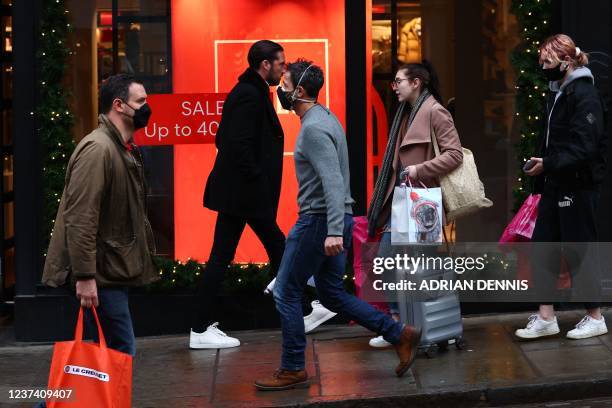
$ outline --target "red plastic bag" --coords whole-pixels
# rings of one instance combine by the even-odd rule
[[[531,239],[537,218],[538,206],[541,196],[540,194],[530,194],[527,198],[515,216],[505,229],[499,241],[501,243],[519,242],[528,241]]]
[[[363,249],[362,247],[364,243],[376,243],[380,242],[382,234],[377,233],[375,237],[368,237],[368,222],[367,217],[363,216],[354,217],[353,238],[353,255],[354,253],[353,265],[355,281],[356,296],[361,298],[362,292],[362,287],[367,278],[367,270],[368,265],[363,265]],[[372,306],[381,311],[386,313],[389,311],[387,302],[369,302]],[[378,249],[373,247],[369,250],[376,250]]]
[[[132,366],[132,356],[107,347],[95,308],[91,308],[98,328],[99,344],[83,342],[83,308],[80,308],[75,332],[75,341],[57,342],[54,347],[48,384],[48,388],[52,390],[58,389],[72,390],[71,400],[47,399],[47,406],[51,408],[68,407],[72,408],[79,407],[106,407],[129,408],[131,404]]]

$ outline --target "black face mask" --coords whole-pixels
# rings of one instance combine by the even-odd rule
[[[552,68],[544,69],[543,70],[543,71],[548,81],[557,81],[562,80],[565,75],[567,70],[567,66],[564,70],[560,70],[560,65],[558,65]]]
[[[144,128],[148,125],[148,122],[152,113],[152,112],[148,104],[146,103],[139,108],[140,109],[135,109],[125,102],[124,102],[134,110],[134,115],[130,117],[132,117],[134,125],[134,129],[137,130]]]
[[[279,101],[280,102],[283,109],[287,110],[291,110],[293,106],[293,104],[291,100],[290,100],[288,96],[289,92],[284,91],[280,85],[277,89],[277,93]]]

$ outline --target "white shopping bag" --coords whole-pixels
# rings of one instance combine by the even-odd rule
[[[403,244],[410,243],[409,227],[410,223],[409,219],[410,213],[410,206],[408,202],[409,198],[407,193],[408,189],[404,183],[400,186],[394,188],[391,217],[391,244]]]
[[[392,207],[391,232],[392,244],[424,243],[422,244],[443,242],[442,207],[442,195],[440,187],[432,188],[415,188],[410,184],[407,186],[403,184],[397,188],[395,186]]]

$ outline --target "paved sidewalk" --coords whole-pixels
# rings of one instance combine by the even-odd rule
[[[461,351],[452,346],[432,359],[420,354],[410,372],[400,379],[395,377],[393,370],[397,362],[393,349],[378,350],[368,347],[368,341],[372,334],[359,326],[324,326],[308,337],[307,369],[313,380],[310,389],[275,392],[258,392],[253,386],[254,380],[273,371],[280,364],[280,331],[250,331],[229,333],[240,338],[244,345],[234,349],[189,351],[187,336],[179,336],[138,339],[138,354],[134,364],[134,384],[133,394],[135,407],[256,407],[309,406],[342,407],[402,406],[427,407],[497,406],[507,404],[602,397],[612,395],[612,334],[593,339],[570,341],[561,336],[533,342],[519,342],[513,335],[514,329],[525,326],[527,313],[464,318],[467,347]],[[52,347],[48,345],[18,345],[0,348],[0,386],[7,387],[45,386],[47,378]],[[582,316],[578,311],[558,313],[562,335],[576,324]],[[612,328],[612,309],[603,312]],[[6,401],[6,396],[0,396],[0,401]]]

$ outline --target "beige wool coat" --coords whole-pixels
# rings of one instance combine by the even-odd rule
[[[461,143],[451,115],[433,96],[429,96],[424,102],[414,118],[412,125],[408,128],[408,114],[404,118],[401,124],[393,161],[393,170],[387,186],[383,208],[376,222],[376,228],[383,227],[390,219],[392,197],[398,172],[398,161],[404,168],[412,165],[416,166],[418,180],[428,187],[438,187],[440,177],[450,172],[462,164],[463,156]],[[432,139],[435,134],[441,154],[436,158]]]

